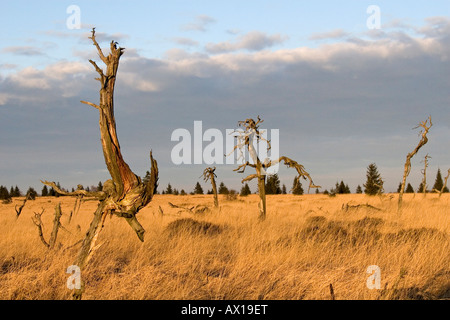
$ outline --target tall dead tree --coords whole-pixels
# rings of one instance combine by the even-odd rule
[[[215,173],[216,167],[213,168],[209,167],[205,169],[202,176],[203,176],[205,182],[207,182],[209,180],[211,181],[213,193],[214,195],[214,205],[217,209],[219,207],[218,198],[217,188],[215,179],[217,176]]]
[[[137,219],[136,214],[150,202],[156,190],[158,178],[158,166],[150,151],[151,170],[150,179],[144,183],[142,179],[132,172],[122,155],[116,131],[116,124],[114,114],[114,90],[120,58],[125,48],[118,47],[117,42],[111,41],[109,53],[106,57],[96,40],[94,27],[90,38],[97,50],[99,57],[106,66],[106,72],[99,67],[93,60],[89,60],[99,75],[97,79],[100,83],[100,100],[99,104],[84,101],[80,101],[95,108],[99,111],[99,122],[101,141],[105,162],[111,178],[103,183],[103,190],[96,192],[88,192],[84,190],[79,190],[72,192],[65,192],[61,190],[52,182],[43,181],[43,183],[54,188],[58,193],[68,195],[94,197],[100,201],[89,228],[84,239],[78,256],[74,263],[82,270],[86,265],[96,247],[95,243],[102,228],[107,215],[114,215],[124,218],[138,236],[139,240],[144,241],[144,229]],[[74,291],[74,299],[80,299],[83,289]]]
[[[416,127],[414,129],[421,127],[422,129],[418,135],[421,135],[421,139],[415,149],[410,153],[406,157],[406,162],[405,162],[403,178],[400,190],[398,204],[398,210],[401,210],[403,194],[405,190],[406,179],[410,172],[411,168],[411,159],[420,149],[423,146],[429,141],[427,135],[432,125],[431,115],[427,120],[422,122]]]
[[[270,142],[264,138],[259,130],[259,125],[264,121],[258,116],[256,121],[253,119],[247,119],[244,121],[239,121],[238,126],[243,128],[243,131],[236,131],[237,144],[233,149],[229,155],[233,153],[238,148],[240,152],[240,157],[242,159],[246,150],[253,161],[253,163],[247,161],[234,170],[243,174],[247,166],[254,168],[257,174],[252,174],[243,179],[242,183],[256,179],[258,182],[258,191],[260,199],[259,206],[260,213],[259,218],[261,220],[265,220],[266,216],[266,203],[265,182],[267,173],[267,169],[283,161],[287,167],[296,169],[297,173],[296,182],[299,183],[301,178],[308,179],[310,183],[308,188],[322,188],[314,184],[310,176],[303,167],[305,166],[299,164],[295,161],[287,157],[283,156],[276,160],[272,161],[267,158],[262,162],[259,158],[253,144],[255,138],[258,145],[260,141],[266,141],[268,146],[269,151],[271,147]]]
[[[422,192],[424,195],[425,198],[427,190],[427,185],[426,172],[429,164],[427,159],[432,158],[427,154],[424,159],[423,164],[424,162],[424,169],[421,170],[423,176],[422,185]]]
[[[444,183],[440,191],[439,192],[439,196],[440,198],[442,194],[445,190],[446,189],[448,180],[450,176],[450,169],[448,169],[448,171],[447,175],[444,180]]]

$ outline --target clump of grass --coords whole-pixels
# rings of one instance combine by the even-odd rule
[[[191,218],[185,218],[183,219],[179,219],[172,222],[167,226],[165,230],[170,237],[178,235],[204,235],[213,236],[222,233],[224,227],[208,222],[202,221],[198,221]]]

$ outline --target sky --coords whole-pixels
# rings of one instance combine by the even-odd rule
[[[287,156],[302,164],[322,190],[329,189],[342,180],[354,191],[357,185],[364,185],[367,166],[375,162],[385,183],[385,191],[395,191],[402,177],[406,155],[416,147],[420,139],[417,125],[431,116],[433,121],[428,142],[413,159],[409,181],[416,190],[422,178],[423,158],[429,153],[428,184],[432,185],[438,168],[445,174],[450,167],[450,1],[366,1],[362,0],[326,1],[111,1],[15,1],[1,2],[0,24],[0,185],[17,186],[24,192],[30,185],[40,192],[42,179],[61,182],[62,187],[71,188],[79,184],[90,186],[109,179],[101,148],[97,110],[79,102],[85,100],[97,103],[99,84],[89,58],[101,63],[89,37],[91,28],[95,27],[98,41],[106,53],[111,39],[126,49],[119,66],[115,95],[115,112],[118,135],[124,159],[136,174],[143,176],[150,166],[149,151],[153,152],[160,169],[160,190],[170,182],[174,188],[192,191],[196,182],[201,182],[205,190],[210,187],[199,178],[207,164],[174,164],[170,154],[178,142],[171,140],[172,134],[178,128],[189,130],[194,141],[194,121],[202,121],[203,132],[210,128],[223,131],[237,128],[238,121],[261,116],[264,120],[261,129],[279,129],[279,154]],[[236,165],[217,164],[217,181],[222,181],[230,188],[241,189],[241,179],[248,175],[234,172]],[[282,183],[291,188],[296,172],[281,165],[279,173]],[[68,10],[73,4],[79,8],[79,29],[72,29],[74,11]],[[372,28],[374,11],[367,10],[372,4],[379,8],[380,25]],[[254,192],[257,186],[253,183],[249,185]]]

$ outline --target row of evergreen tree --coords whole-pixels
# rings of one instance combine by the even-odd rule
[[[378,171],[377,166],[373,163],[368,166],[366,176],[366,182],[364,185],[364,193],[371,195],[378,194],[382,188],[383,181]],[[31,186],[24,195],[17,186],[13,186],[9,189],[2,185],[0,188],[0,200],[8,200],[14,197],[26,196],[33,200],[38,194]],[[265,192],[269,195],[278,194],[287,194],[288,192],[285,184],[282,185],[278,175],[275,174],[266,178]],[[351,191],[348,185],[341,181],[339,184],[337,181],[335,187],[329,190],[324,190],[323,194],[350,194]],[[160,194],[184,195],[188,194],[184,189],[178,190],[169,183],[166,189]],[[438,169],[434,185],[429,191],[434,190],[440,191],[444,185],[440,169]],[[300,181],[294,180],[290,192],[295,195],[300,195],[304,194],[304,190]],[[235,190],[227,188],[223,182],[221,182],[218,189],[218,193],[222,195],[227,195],[231,193],[236,194]],[[41,192],[41,196],[60,196],[54,189],[44,186]],[[78,186],[78,189],[83,189],[87,191],[102,191],[103,187],[101,180],[97,186],[93,186],[85,188]],[[246,182],[242,187],[240,191],[240,196],[246,196],[252,193],[248,184]],[[198,181],[190,194],[204,194],[204,190]],[[409,182],[404,193],[414,193],[414,189]],[[356,189],[357,194],[363,194],[362,186],[358,185]],[[416,192],[423,192],[422,182]],[[56,185],[60,189],[67,191],[61,187],[59,181]],[[213,190],[208,190],[205,194],[212,194]],[[448,194],[449,190],[446,186],[444,192]],[[400,192],[401,186],[400,182],[397,192]],[[149,171],[143,180],[149,176]],[[319,193],[318,188],[315,193]],[[76,190],[72,188],[72,192]]]

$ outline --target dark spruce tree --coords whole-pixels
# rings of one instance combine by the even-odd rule
[[[433,187],[432,190],[435,191],[440,192],[442,189],[444,185],[444,184],[441,173],[440,169],[438,169],[435,182]],[[448,187],[445,187],[443,193],[448,192]]]
[[[28,200],[35,200],[37,196],[37,193],[35,189],[31,187],[29,187],[28,191],[27,189],[26,198]]]
[[[45,184],[41,192],[41,194],[42,197],[46,197],[48,196],[48,192],[49,192],[47,187]]]
[[[295,195],[303,195],[304,193],[304,189],[303,191],[302,185],[300,181],[301,180],[294,179],[293,183],[292,192]]]
[[[0,186],[0,200],[10,200],[11,198],[10,193],[6,187],[2,186]]]
[[[228,194],[229,192],[228,188],[227,188],[223,182],[221,182],[219,186],[218,193],[224,195]]]
[[[274,175],[267,177],[266,185],[265,186],[265,190],[266,194],[272,194],[270,195],[277,194],[281,194],[280,181],[280,180],[277,174],[274,174]]]
[[[204,192],[199,182],[197,182],[194,189],[194,194],[204,194]]]
[[[358,185],[356,189],[356,194],[362,194],[363,192],[363,191],[360,185]]]
[[[173,194],[173,189],[170,183],[169,183],[165,191],[165,194]]]
[[[379,173],[377,167],[375,163],[373,163],[368,166],[366,176],[366,182],[364,185],[365,191],[364,189],[365,194],[370,195],[375,195],[379,193],[381,189],[383,182]]]
[[[409,182],[406,188],[405,193],[414,193],[414,190],[411,184]]]
[[[251,191],[249,187],[248,183],[245,183],[244,187],[243,185],[240,192],[240,196],[247,196],[251,194]]]

